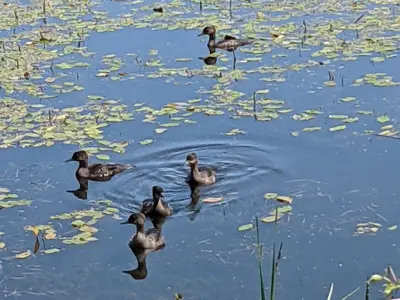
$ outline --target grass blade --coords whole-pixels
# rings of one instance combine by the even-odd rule
[[[333,283],[331,283],[330,290],[328,295],[327,300],[331,300],[333,292]]]
[[[274,300],[275,284],[276,266],[275,246],[275,242],[273,242],[272,257],[272,264],[271,277],[270,294],[270,300]]]
[[[341,300],[345,300],[347,299],[353,295],[359,290],[360,290],[360,287],[357,288],[342,298],[341,299]]]
[[[264,285],[263,271],[262,268],[262,258],[263,248],[261,244],[260,243],[259,228],[259,224],[258,217],[256,217],[256,232],[257,248],[258,264],[259,268],[260,286],[260,290],[261,300],[266,300]]]

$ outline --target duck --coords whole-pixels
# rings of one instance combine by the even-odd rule
[[[152,186],[152,199],[147,199],[143,201],[142,206],[140,212],[150,219],[152,220],[154,227],[161,230],[161,227],[165,221],[167,217],[172,216],[172,210],[164,200],[165,199],[163,195],[164,191],[162,187],[158,186]]]
[[[164,237],[161,233],[161,230],[156,228],[152,228],[145,231],[144,225],[145,223],[146,217],[143,213],[135,213],[131,214],[126,222],[122,222],[121,224],[131,224],[136,225],[136,233],[131,239],[128,244],[130,248],[133,252],[138,249],[145,249],[153,251],[156,251],[165,247],[165,241]]]
[[[198,159],[196,153],[191,153],[187,155],[186,160],[186,164],[190,166],[191,170],[186,179],[186,183],[187,183],[191,186],[210,185],[214,184],[216,181],[216,176],[215,172],[212,168],[208,167],[198,167]]]
[[[107,181],[111,179],[115,175],[133,167],[133,166],[129,165],[117,164],[103,164],[99,163],[88,165],[88,159],[89,157],[86,151],[80,150],[81,151],[74,152],[71,158],[66,160],[65,162],[75,161],[79,162],[79,166],[75,174],[78,180],[85,178],[95,181]]]
[[[237,49],[239,47],[253,43],[253,41],[242,39],[238,39],[235,37],[229,35],[225,35],[223,40],[217,41],[216,40],[216,27],[213,25],[209,25],[211,26],[206,26],[198,36],[208,35],[209,36],[209,40],[207,44],[208,48],[216,48],[223,49],[229,51],[233,51]]]

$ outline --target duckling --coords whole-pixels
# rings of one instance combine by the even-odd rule
[[[191,170],[189,174],[186,179],[186,182],[191,186],[206,185],[210,185],[216,182],[216,179],[215,172],[212,168],[208,167],[198,167],[198,161],[196,153],[192,153],[188,155],[187,154],[186,163],[190,166]]]
[[[113,164],[104,164],[98,163],[90,165],[88,163],[88,154],[83,150],[74,153],[71,158],[65,161],[66,162],[75,161],[79,162],[79,166],[75,174],[77,179],[86,178],[95,181],[106,181],[110,180],[113,176],[133,167],[131,165]]]
[[[156,186],[152,186],[152,199],[147,199],[143,201],[141,211],[145,216],[152,220],[154,227],[161,230],[161,227],[167,217],[172,215],[172,210],[164,200],[163,192],[164,192],[163,188]]]
[[[225,35],[224,39],[219,41],[216,41],[216,29],[214,25],[210,25],[210,26],[205,27],[202,32],[198,36],[208,35],[209,36],[209,40],[207,46],[210,48],[216,48],[223,49],[229,51],[233,51],[237,49],[239,47],[253,43],[253,41],[242,39],[238,39],[235,37],[229,35]]]
[[[129,243],[129,247],[130,247],[132,251],[139,248],[143,249],[147,249],[155,251],[160,249],[165,246],[165,240],[160,230],[155,228],[149,229],[145,231],[144,226],[145,221],[146,217],[143,213],[132,213],[126,222],[122,222],[121,224],[132,224],[136,225],[136,233],[131,239]]]

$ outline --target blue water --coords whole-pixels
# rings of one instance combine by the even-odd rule
[[[387,227],[397,224],[399,203],[396,171],[399,143],[396,139],[361,135],[365,129],[380,131],[376,117],[388,113],[396,129],[399,118],[399,87],[351,86],[352,81],[368,73],[385,72],[398,82],[399,57],[389,58],[384,63],[370,64],[368,55],[352,63],[333,59],[330,64],[277,74],[287,80],[281,83],[267,83],[258,79],[275,74],[248,73],[247,80],[232,81],[226,88],[244,93],[240,101],[251,99],[254,91],[269,89],[268,98],[285,101],[284,107],[294,110],[270,122],[255,121],[251,116],[233,120],[234,111],[226,111],[222,116],[208,116],[198,112],[189,117],[197,124],[182,124],[159,135],[153,132],[157,125],[142,122],[144,113],[134,112],[134,120],[110,125],[104,129],[104,139],[130,142],[125,154],[110,153],[113,162],[134,164],[135,168],[118,175],[108,182],[90,182],[86,201],[66,191],[79,188],[74,176],[76,165],[63,163],[79,147],[56,143],[53,147],[27,148],[14,147],[0,150],[0,187],[8,188],[22,199],[33,200],[30,206],[0,210],[0,230],[6,233],[0,238],[8,246],[0,252],[0,298],[39,299],[133,299],[172,299],[175,293],[182,293],[185,299],[257,299],[260,293],[257,260],[254,250],[255,231],[238,232],[237,228],[269,213],[277,204],[262,197],[266,192],[274,192],[293,197],[292,213],[284,217],[275,225],[260,223],[260,234],[264,247],[264,276],[268,292],[272,243],[283,243],[283,258],[280,264],[275,299],[322,299],[327,296],[330,284],[334,282],[334,298],[339,299],[361,285],[360,291],[352,298],[361,297],[366,276],[382,271],[390,262],[396,271],[399,250],[396,241],[397,231],[386,231]],[[42,100],[22,94],[14,96],[33,104],[41,103],[59,109],[87,104],[87,95],[100,95],[127,105],[128,111],[133,111],[135,102],[158,109],[169,103],[202,98],[202,103],[221,104],[200,90],[211,90],[219,78],[197,74],[205,64],[197,58],[208,54],[205,40],[196,36],[201,30],[156,30],[126,27],[116,32],[92,33],[85,41],[85,48],[96,53],[92,59],[69,56],[89,63],[90,67],[64,71],[55,68],[56,76],[63,72],[69,74],[64,81],[72,81],[84,87],[83,91],[63,94],[54,99]],[[139,208],[142,200],[149,197],[153,185],[161,185],[175,214],[163,225],[166,247],[147,256],[147,277],[143,280],[135,280],[121,271],[136,269],[137,262],[127,245],[134,229],[107,215],[96,224],[98,241],[84,245],[65,245],[59,240],[48,240],[41,246],[63,248],[62,252],[51,255],[38,254],[23,260],[15,260],[14,255],[32,248],[34,243],[32,233],[23,229],[24,225],[47,224],[52,215],[95,207],[94,200],[110,199],[123,219]],[[209,197],[223,197],[223,202],[215,204],[200,203],[195,209],[190,207],[190,190],[184,182],[188,169],[184,165],[186,154],[196,151],[201,163],[214,166],[217,171],[217,184],[201,189],[201,199]],[[262,55],[262,62],[237,63],[236,68],[243,72],[264,66],[287,66],[311,60],[324,61],[324,57],[311,58],[313,51],[304,51],[300,57],[298,51],[273,47],[272,52]],[[166,65],[161,68],[187,68],[197,75],[192,77],[172,76],[173,83],[164,78],[152,79],[146,77],[158,69],[144,66],[126,53],[135,53],[140,63],[157,57]],[[103,68],[102,57],[110,54],[123,58],[124,64],[118,72],[125,72],[136,77],[117,81],[94,76]],[[330,132],[329,128],[342,123],[327,117],[336,113],[360,117],[360,121],[348,124],[344,131]],[[377,234],[353,236],[359,222],[380,222],[383,227]],[[115,16],[129,12],[130,3],[108,2],[96,7]],[[317,109],[324,113],[309,121],[295,121],[290,116],[309,109]],[[58,233],[71,233],[70,220],[62,221],[54,220],[52,224]],[[232,69],[232,53],[225,53],[229,61],[218,60],[217,65],[225,74]],[[324,86],[329,70],[334,70],[337,86],[332,89]],[[236,128],[245,131],[245,135],[229,136],[222,134]],[[302,127],[322,126],[322,131],[302,132]],[[372,110],[375,116],[356,115],[356,110]],[[255,55],[237,51],[238,61]],[[138,142],[150,138],[156,140],[151,145],[140,146]],[[340,103],[340,98],[355,96],[355,102]],[[191,62],[176,62],[175,58],[192,58]],[[168,116],[160,116],[158,122],[169,123]],[[158,49],[157,56],[149,56],[150,49]],[[286,58],[272,58],[273,54],[287,54]],[[197,5],[191,3],[188,7],[196,14]],[[356,19],[361,12],[353,12],[349,18]],[[54,64],[65,61],[65,57],[55,60]],[[292,136],[293,131],[299,131],[299,136]],[[45,76],[53,76],[47,68]]]

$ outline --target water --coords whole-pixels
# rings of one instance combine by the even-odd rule
[[[99,95],[120,101],[132,112],[138,102],[157,110],[170,103],[202,98],[202,103],[226,113],[217,117],[196,113],[189,117],[195,124],[182,123],[161,134],[154,133],[155,125],[143,122],[144,112],[134,112],[134,120],[114,123],[104,128],[104,139],[112,141],[130,141],[125,154],[109,153],[113,162],[134,164],[136,168],[117,175],[109,182],[89,182],[86,201],[66,192],[80,188],[74,176],[76,165],[63,163],[79,146],[57,143],[51,147],[9,147],[1,150],[0,187],[8,188],[22,199],[33,200],[31,205],[0,210],[0,231],[7,248],[0,250],[0,295],[5,298],[34,299],[115,299],[172,299],[175,293],[182,293],[185,299],[256,299],[260,296],[254,231],[238,232],[237,227],[254,221],[255,216],[266,217],[278,204],[264,199],[264,193],[272,192],[293,197],[292,213],[283,217],[276,225],[260,223],[261,240],[264,244],[264,275],[268,291],[272,243],[283,243],[283,258],[280,264],[276,293],[276,299],[320,299],[327,296],[330,284],[334,282],[334,298],[342,297],[361,285],[361,289],[354,297],[361,297],[366,276],[381,272],[390,262],[396,271],[396,259],[399,251],[395,238],[397,231],[387,231],[388,227],[397,224],[398,193],[396,172],[398,143],[395,139],[364,135],[364,130],[375,130],[378,134],[382,125],[393,124],[396,129],[399,117],[399,87],[352,86],[351,82],[367,73],[386,73],[398,81],[398,57],[392,57],[381,63],[370,64],[370,56],[361,56],[353,62],[332,59],[329,63],[274,75],[286,78],[286,82],[269,84],[258,79],[275,74],[246,73],[247,80],[230,81],[223,88],[241,92],[245,95],[228,103],[220,96],[205,94],[221,79],[200,72],[205,64],[197,58],[208,54],[204,39],[196,37],[203,25],[197,18],[216,22],[216,15],[236,29],[253,20],[260,3],[244,4],[232,21],[226,16],[227,4],[204,4],[203,14],[198,13],[198,5],[190,2],[179,7],[176,3],[163,2],[167,12],[185,12],[179,20],[192,17],[198,25],[195,29],[159,30],[129,26],[117,31],[101,33],[91,32],[83,45],[97,54],[90,58],[83,58],[78,55],[56,58],[54,65],[72,59],[90,62],[90,67],[64,71],[44,69],[44,77],[66,75],[65,79],[84,87],[83,91],[60,94],[54,99],[41,99],[20,92],[12,96],[32,104],[43,104],[51,109],[60,109],[88,104],[87,95]],[[137,268],[137,262],[127,245],[134,228],[120,224],[121,220],[106,216],[96,224],[98,241],[82,245],[66,245],[60,240],[40,240],[42,249],[56,247],[64,251],[50,255],[39,253],[22,261],[14,258],[16,254],[33,248],[34,238],[23,226],[45,224],[56,214],[99,207],[94,200],[110,199],[123,220],[139,208],[142,201],[150,196],[152,185],[161,185],[174,214],[163,226],[167,247],[146,256],[147,278],[138,281],[123,272]],[[237,51],[236,70],[250,71],[263,66],[288,66],[313,60],[326,61],[325,57],[313,58],[311,54],[322,47],[306,46],[302,53],[277,46],[271,43],[271,52],[264,53],[260,62],[240,62],[254,54]],[[222,197],[223,201],[215,204],[201,203],[191,207],[190,190],[184,181],[189,169],[184,165],[186,154],[196,151],[201,163],[215,167],[217,171],[217,184],[201,189],[201,198]],[[294,109],[270,122],[255,121],[252,117],[233,118],[248,98],[251,107],[253,91],[270,89],[265,97],[286,101],[281,109]],[[101,57],[110,54],[123,58],[124,64],[119,71],[136,77],[132,80],[101,79],[94,76],[105,67]],[[343,7],[343,15],[330,15],[325,4],[306,17],[309,29],[322,20],[356,19],[363,13],[368,14],[367,7],[354,12]],[[166,68],[188,68],[193,76],[172,75],[165,78],[146,78],[158,68],[143,66],[144,62],[158,57]],[[94,8],[116,18],[148,3],[106,2]],[[353,235],[359,222],[380,222],[383,227],[375,234]],[[331,132],[328,128],[342,124],[328,115],[358,116],[361,120],[347,125],[345,131]],[[291,115],[312,109],[324,112],[311,121],[294,121]],[[227,53],[216,62],[225,75],[232,71],[232,53]],[[51,221],[58,234],[71,236],[70,220]],[[304,13],[297,7],[292,18],[271,24],[301,23]],[[330,88],[324,86],[329,70],[334,70],[337,87]],[[246,133],[235,136],[223,135],[235,127]],[[390,122],[380,124],[375,117],[389,114]],[[322,131],[302,132],[303,127],[322,126]],[[139,11],[133,19],[140,23],[147,12]],[[157,118],[158,123],[171,123],[167,114]],[[356,102],[341,103],[340,98],[355,96]],[[149,138],[156,140],[151,145],[140,146],[139,142]],[[373,116],[356,115],[357,110],[373,111]],[[341,38],[350,41],[354,35],[341,33]],[[176,62],[175,58],[193,58],[188,62]],[[161,24],[162,16],[153,23],[155,28]],[[151,49],[159,50],[157,55],[148,55]],[[288,56],[273,58],[277,53]],[[272,12],[268,15],[276,17],[279,13]],[[374,35],[371,29],[364,34]],[[398,48],[389,53],[398,54]],[[258,112],[264,108],[258,103]]]

